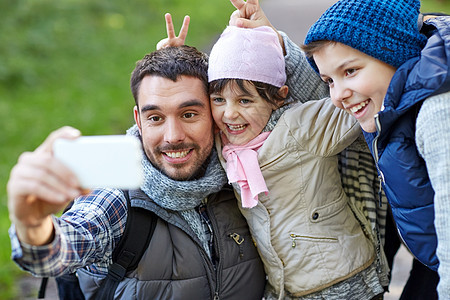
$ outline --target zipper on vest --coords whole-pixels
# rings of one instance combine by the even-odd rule
[[[223,267],[223,259],[222,246],[219,241],[219,239],[217,236],[219,233],[218,227],[216,221],[218,221],[214,218],[210,217],[215,215],[213,214],[210,206],[206,207],[211,224],[212,228],[213,239],[214,245],[214,249],[219,254],[217,254],[219,259],[217,265],[215,269],[216,280],[216,284],[214,294],[214,300],[219,300],[219,294],[221,287],[221,274]],[[208,199],[209,202],[212,199]]]
[[[378,139],[381,133],[381,124],[379,118],[379,114],[374,115],[376,129],[377,131],[377,135],[374,139],[372,143],[372,147],[374,154],[375,158],[375,162],[378,173],[379,185],[378,195],[379,197],[379,206],[382,207],[382,186],[385,182],[384,175],[382,171],[380,169],[378,164],[379,158],[378,147],[377,149],[378,143]]]
[[[244,237],[243,237],[237,233],[233,233],[229,234],[229,237],[233,239],[239,247],[239,250],[240,258],[243,258],[244,256],[243,246],[242,244],[244,241],[245,240]]]
[[[335,241],[339,240],[337,238],[325,237],[316,237],[299,235],[291,233],[290,236],[290,237],[292,241],[291,247],[294,248],[296,247],[296,240],[299,239],[319,240]]]

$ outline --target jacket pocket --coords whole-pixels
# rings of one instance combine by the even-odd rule
[[[345,207],[346,203],[345,199],[341,198],[339,198],[339,199],[335,201],[325,205],[318,207],[317,207],[313,210],[312,211],[309,216],[310,221],[314,223],[320,222],[330,218],[336,215],[342,211]]]

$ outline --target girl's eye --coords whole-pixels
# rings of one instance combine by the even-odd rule
[[[351,75],[356,72],[356,69],[352,68],[354,69],[349,69],[345,70],[345,74],[348,76]]]
[[[245,99],[241,99],[240,102],[242,104],[248,104],[252,102],[251,100]]]
[[[213,99],[212,97],[212,101],[215,103],[222,103],[226,101],[222,98],[218,97],[214,97]]]

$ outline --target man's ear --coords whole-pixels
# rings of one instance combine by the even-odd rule
[[[137,124],[139,131],[139,132],[142,137],[141,126],[140,117],[138,107],[136,106],[135,105],[133,109],[134,115],[134,119],[136,124]]]

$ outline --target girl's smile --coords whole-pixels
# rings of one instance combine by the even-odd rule
[[[219,128],[223,133],[230,143],[237,145],[242,145],[247,143],[259,135],[266,125],[273,111],[276,107],[261,97],[258,93],[254,85],[246,81],[244,84],[248,92],[244,93],[235,83],[231,83],[224,87],[221,93],[214,93],[210,95],[212,113],[214,120]]]

